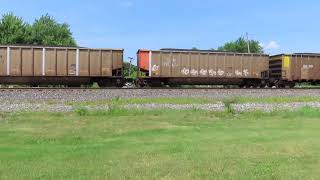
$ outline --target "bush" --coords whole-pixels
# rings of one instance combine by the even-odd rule
[[[79,115],[80,116],[87,116],[89,113],[88,109],[85,107],[79,107],[75,109],[75,113]]]

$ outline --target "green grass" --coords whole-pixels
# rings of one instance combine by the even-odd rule
[[[92,101],[82,102],[75,102],[77,103],[72,102],[68,102],[67,104],[72,105],[82,106],[91,105],[101,105],[110,104],[117,105],[136,104],[151,104],[149,103],[158,104],[209,104],[218,103],[221,101],[212,99],[196,98],[147,98],[123,98],[117,97],[109,100]]]
[[[209,104],[224,103],[230,101],[234,104],[235,103],[267,103],[271,104],[280,103],[284,103],[307,102],[320,102],[320,96],[313,96],[315,97],[309,96],[286,96],[280,97],[274,96],[276,97],[264,97],[260,98],[254,97],[234,97],[221,99],[199,98],[190,98],[186,97],[176,98],[122,98],[118,97],[108,100],[93,101],[83,102],[68,102],[67,104],[75,106],[84,106],[93,105],[91,106],[109,104],[121,106],[121,105],[134,104],[151,104],[149,103],[158,104]]]
[[[70,113],[34,113],[0,114],[0,179],[317,179],[320,175],[320,111],[312,108],[304,108],[296,112],[282,112],[264,113],[260,112],[236,114],[224,112],[209,112],[196,110],[186,111],[160,110],[147,111],[125,110],[115,108],[111,110],[94,112],[82,108]]]
[[[286,103],[303,102],[320,102],[320,96],[285,96],[281,97],[275,96],[273,97],[256,98],[252,97],[236,97],[236,101],[239,103],[249,103],[253,102],[258,103]]]

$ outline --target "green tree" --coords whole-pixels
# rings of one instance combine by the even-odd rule
[[[23,21],[21,17],[18,17],[12,14],[13,13],[3,14],[1,21],[0,22],[0,44],[26,44],[28,40],[28,24]]]
[[[133,64],[131,64],[131,72],[130,76],[129,73],[130,63],[129,62],[124,62],[123,66],[124,74],[125,77],[135,77],[137,76],[138,68],[138,67]]]
[[[248,51],[248,43],[245,39],[241,37],[235,41],[233,41],[229,42],[218,48],[219,51],[226,51],[242,53],[247,53]],[[250,52],[253,53],[263,53],[263,48],[260,44],[259,41],[251,40],[249,40],[250,48]]]
[[[37,45],[58,46],[77,46],[76,42],[72,36],[69,25],[65,23],[61,24],[60,24],[50,16],[49,15],[45,15],[40,18],[35,20],[35,21],[30,29],[31,29],[31,35],[30,40],[31,38],[31,44]]]

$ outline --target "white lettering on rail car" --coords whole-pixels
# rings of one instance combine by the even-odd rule
[[[249,74],[249,70],[248,69],[244,69],[243,72],[244,76],[246,76],[246,78]]]
[[[69,68],[69,75],[76,75],[76,64],[71,64]]]
[[[225,72],[223,70],[219,69],[218,68],[218,73],[216,73],[220,76],[223,76]]]
[[[173,58],[172,63],[172,67],[177,67],[178,66],[177,62],[175,58]]]
[[[152,70],[154,72],[158,72],[160,68],[159,67],[158,65],[153,65]]]
[[[238,70],[236,70],[235,73],[236,76],[242,76],[242,72]]]
[[[305,65],[307,64],[303,65],[303,69],[313,69],[314,67],[314,65],[307,65],[309,64]]]
[[[200,73],[196,70],[194,69],[192,69],[190,73],[192,74],[190,75],[196,76]]]
[[[217,72],[215,70],[211,69],[209,71],[209,75],[212,76],[217,76]]]
[[[207,70],[203,69],[200,70],[200,75],[205,76],[207,76],[208,72]]]
[[[189,75],[190,74],[190,70],[186,68],[183,68],[181,71],[182,74],[185,75]]]
[[[164,68],[165,67],[169,67],[170,65],[170,59],[168,58],[166,58],[163,63]]]

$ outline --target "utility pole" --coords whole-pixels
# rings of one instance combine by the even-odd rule
[[[247,31],[246,36],[248,49],[248,53],[250,53],[250,46],[249,35]]]
[[[129,78],[131,75],[131,69],[132,61],[135,59],[131,57],[128,57],[130,61],[129,62],[129,71],[128,69]]]

